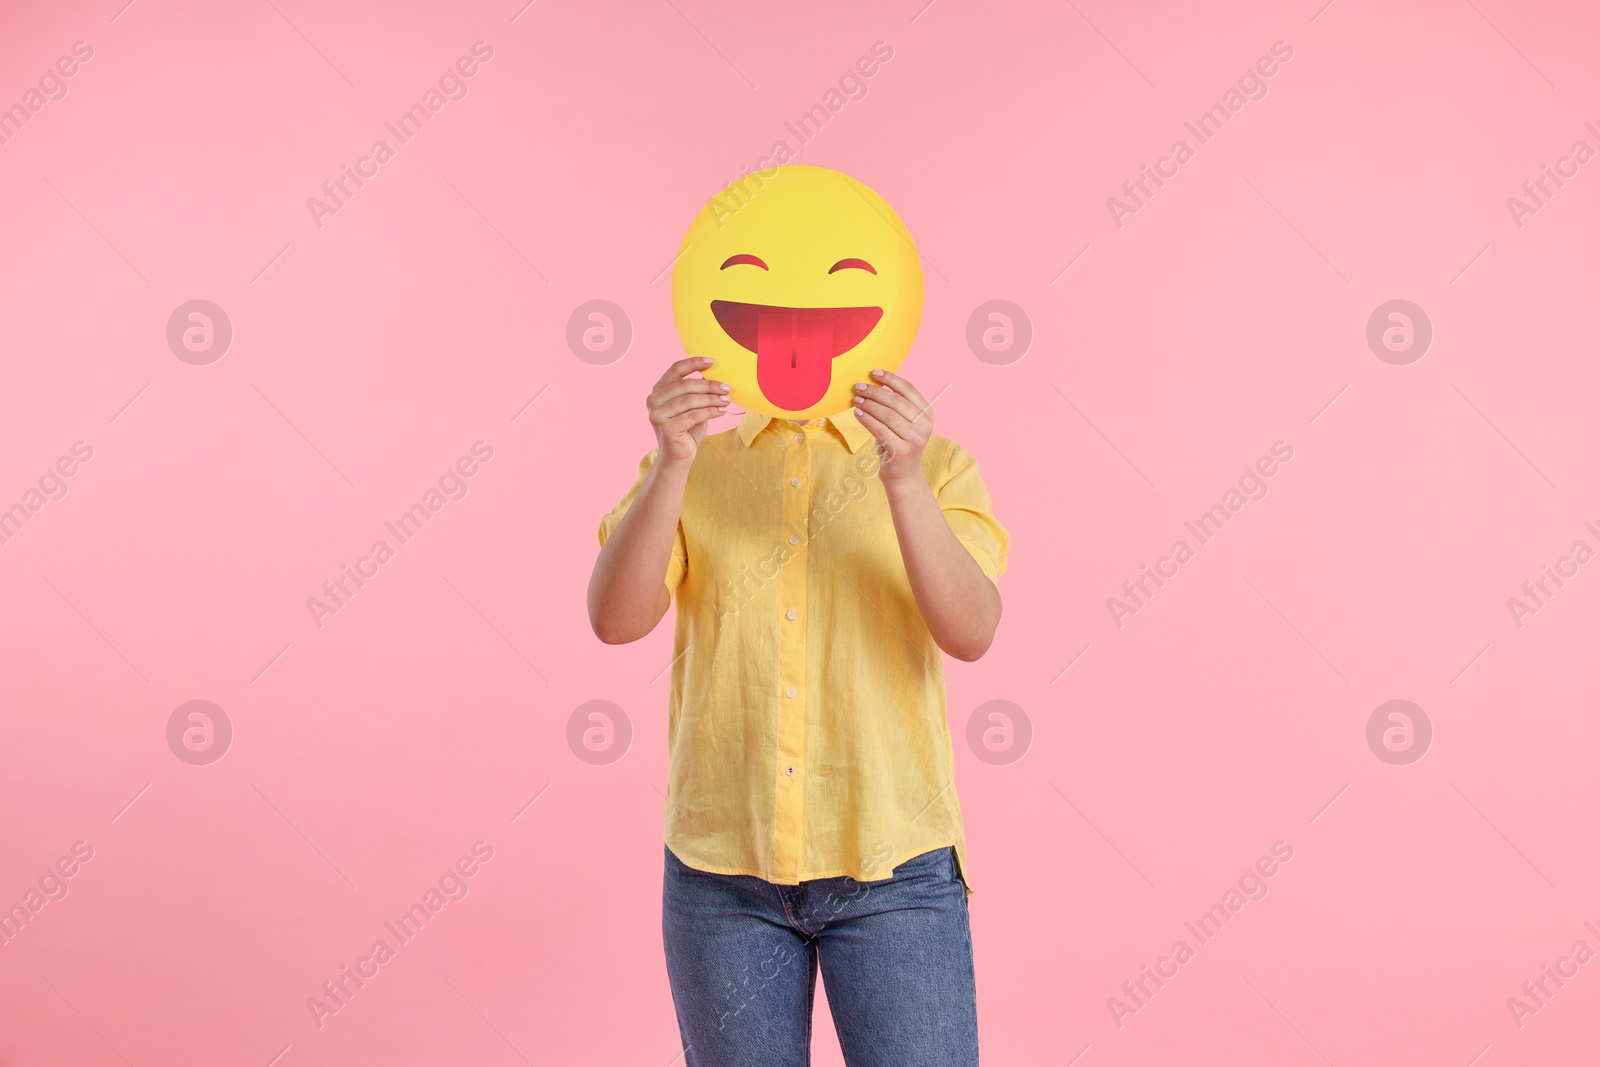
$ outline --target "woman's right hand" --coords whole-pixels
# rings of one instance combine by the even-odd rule
[[[730,386],[717,381],[690,375],[707,370],[714,361],[708,357],[692,357],[672,363],[652,389],[646,401],[651,424],[656,434],[658,446],[657,466],[664,464],[687,466],[692,462],[699,444],[704,438],[708,421],[726,411]]]

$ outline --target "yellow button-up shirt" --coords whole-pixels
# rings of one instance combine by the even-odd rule
[[[954,782],[941,653],[919,611],[904,567],[871,435],[850,412],[802,424],[748,412],[734,430],[705,437],[688,475],[675,543],[664,579],[677,607],[669,704],[669,784],[665,808],[665,843],[687,866],[715,873],[751,875],[779,884],[846,875],[861,881],[885,880],[899,862],[936,848],[952,845],[969,894],[963,824]],[[992,581],[1005,570],[1009,535],[993,515],[974,458],[959,445],[935,434],[923,450],[923,472],[953,530]],[[638,481],[599,525],[602,545],[627,512],[658,453],[651,451],[640,463]]]

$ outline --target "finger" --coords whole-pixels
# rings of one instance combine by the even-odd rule
[[[874,379],[883,384],[887,385],[901,395],[906,397],[914,404],[917,411],[925,410],[929,405],[919,392],[909,381],[887,370],[874,370],[873,375]]]
[[[697,405],[703,402],[721,402],[725,404],[730,400],[727,394],[713,390],[686,390],[681,392],[665,395],[651,394],[647,399],[647,411],[653,419],[663,412],[673,413],[691,404]]]
[[[659,401],[669,400],[682,395],[694,393],[717,394],[726,394],[732,389],[727,384],[713,380],[700,378],[685,378],[663,385],[659,385],[652,390],[651,397]]]
[[[661,421],[665,422],[686,412],[704,409],[715,411],[724,410],[729,403],[726,397],[701,394],[695,394],[663,402],[654,409],[654,413]]]
[[[713,360],[709,357],[689,357],[671,363],[656,384],[661,387],[671,382],[685,378],[688,374],[704,370],[712,364]]]
[[[858,418],[874,437],[883,450],[892,455],[899,450],[904,448],[904,444],[899,437],[882,422],[869,412],[858,406],[855,410]]]
[[[899,413],[909,422],[916,422],[919,413],[909,398],[903,396],[884,386],[876,386],[859,383],[856,386],[856,396],[876,401]]]
[[[669,432],[689,430],[706,423],[718,416],[720,412],[714,407],[707,407],[685,412],[674,417],[663,424],[663,430]]]
[[[902,441],[908,442],[914,439],[915,431],[910,420],[893,407],[872,398],[856,397],[856,409],[870,415]]]

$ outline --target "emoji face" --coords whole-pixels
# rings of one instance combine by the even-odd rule
[[[701,209],[685,235],[672,277],[674,317],[687,354],[715,359],[706,376],[731,385],[730,398],[745,409],[784,418],[801,419],[834,415],[852,407],[852,384],[867,380],[871,369],[897,370],[908,352],[920,323],[924,281],[914,244],[895,211],[871,189],[837,171],[805,165],[789,165],[751,175],[730,186]]]

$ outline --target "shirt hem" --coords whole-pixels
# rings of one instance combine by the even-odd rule
[[[804,882],[843,877],[849,877],[864,884],[872,884],[886,881],[893,877],[893,869],[879,878],[863,878],[845,869],[840,869],[799,877],[792,881],[776,879],[749,869],[703,865],[687,860],[668,842],[664,842],[673,855],[685,866],[697,871],[724,876],[737,876],[752,877],[773,885],[795,886]],[[964,842],[949,840],[923,848],[916,856],[947,847],[952,848],[955,854],[957,875],[968,898],[975,892],[967,878],[960,854],[964,851]],[[916,857],[909,856],[900,862],[905,862]]]

